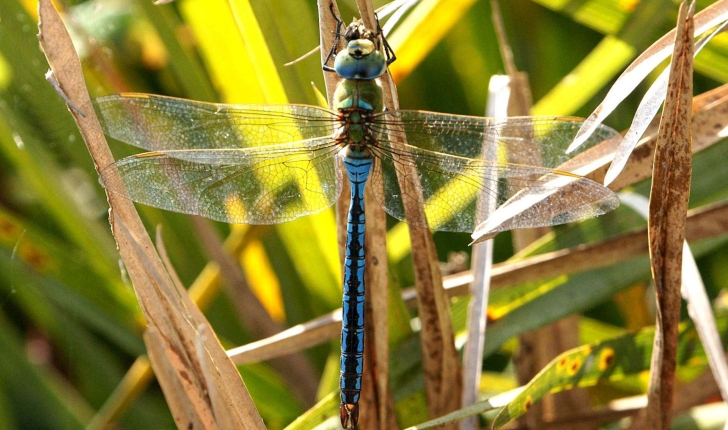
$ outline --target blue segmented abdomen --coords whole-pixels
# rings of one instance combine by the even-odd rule
[[[347,226],[347,240],[345,257],[342,316],[341,361],[340,385],[342,406],[347,405],[354,409],[359,401],[363,367],[364,333],[364,302],[365,298],[364,277],[365,260],[364,243],[365,216],[364,211],[364,190],[372,165],[372,158],[360,158],[344,157],[344,164],[351,187],[351,198]]]

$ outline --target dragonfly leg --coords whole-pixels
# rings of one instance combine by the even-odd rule
[[[385,37],[381,28],[378,16],[375,13],[375,17],[377,26],[377,33],[380,37],[385,51],[386,61],[387,67],[396,60],[396,56],[393,50],[387,41]]]
[[[334,68],[328,65],[329,61],[336,56],[338,51],[338,47],[341,37],[341,29],[345,22],[339,17],[338,17],[334,11],[334,6],[333,1],[330,5],[330,11],[337,23],[337,27],[333,44],[324,62],[323,70],[329,72],[335,72]]]

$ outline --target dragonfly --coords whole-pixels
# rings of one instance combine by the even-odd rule
[[[514,117],[498,119],[418,111],[384,109],[380,79],[396,57],[378,28],[372,31],[356,20],[348,27],[337,17],[336,41],[325,62],[324,70],[340,76],[332,109],[306,105],[240,105],[208,103],[148,94],[130,93],[97,98],[93,103],[106,136],[149,151],[125,158],[101,170],[101,183],[108,191],[143,204],[175,212],[200,215],[218,221],[243,224],[276,224],[321,211],[333,205],[341,193],[345,172],[351,190],[344,263],[340,377],[340,418],[343,429],[353,429],[358,423],[364,347],[365,188],[369,183],[376,200],[393,217],[406,221],[404,201],[417,189],[424,207],[425,219],[413,223],[421,227],[450,232],[472,232],[489,217],[490,209],[482,204],[483,198],[502,206],[519,196],[538,196],[530,206],[492,230],[546,226],[586,219],[614,209],[620,202],[613,192],[594,181],[558,167],[571,159],[564,154],[584,120],[564,117]],[[602,125],[578,151],[582,152],[602,141],[618,138],[618,132]],[[341,38],[345,47],[336,49]]]

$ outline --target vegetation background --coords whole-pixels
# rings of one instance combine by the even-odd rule
[[[170,412],[143,359],[143,318],[120,262],[108,225],[105,197],[88,154],[65,105],[44,78],[48,66],[38,47],[35,1],[1,0],[0,13],[0,429],[57,429],[102,428],[110,419],[118,429],[174,428]],[[97,0],[84,2],[56,2],[75,40],[92,97],[129,90],[232,103],[262,103],[280,85],[290,103],[318,104],[315,88],[324,88],[317,54],[288,67],[284,65],[314,48],[319,42],[316,2],[250,1],[192,0],[154,6],[148,1]],[[638,54],[674,26],[678,2],[667,0],[584,0],[576,2],[515,0],[501,3],[505,27],[518,69],[528,73],[534,102],[533,114],[587,116],[598,104],[617,75]],[[511,360],[518,335],[577,312],[582,344],[635,332],[654,323],[647,257],[643,256],[572,276],[494,291],[489,310],[491,318],[482,386],[484,396],[518,386]],[[489,77],[504,71],[487,1],[424,1],[420,2],[388,37],[399,59],[392,67],[402,108],[475,115],[484,113]],[[246,228],[238,255],[248,284],[273,320],[283,327],[304,323],[340,307],[340,269],[333,210],[279,226]],[[234,289],[210,274],[211,247],[232,233],[229,226],[138,206],[151,234],[159,224],[174,266],[227,348],[242,345],[261,338],[246,322],[245,306]],[[338,388],[338,341],[336,337],[303,353],[308,364],[297,377],[268,362],[238,367],[269,429],[283,428]],[[426,420],[415,319],[416,311],[401,307],[391,326],[393,392],[401,427]],[[576,225],[559,227],[527,253],[538,253],[599,241],[644,227],[645,221],[623,206],[611,214]],[[695,156],[691,207],[699,207],[726,199],[725,162],[728,149],[723,141]],[[710,297],[718,298],[728,282],[726,236],[702,240],[694,251]],[[696,60],[695,95],[728,83],[728,35],[717,36]],[[392,292],[413,284],[406,229],[391,219],[388,237]],[[645,392],[645,373],[638,366],[588,390],[596,405],[616,397]],[[435,233],[440,261],[452,261],[452,253],[469,251],[469,235]],[[626,130],[646,83],[606,121],[613,128]],[[248,19],[254,16],[263,34],[257,42],[240,36],[232,10]],[[695,410],[676,425],[709,428],[715,409]],[[250,58],[267,50],[278,73],[260,77]],[[687,383],[705,371],[705,360],[696,352],[679,376]],[[495,238],[496,261],[505,261],[513,256],[509,233]],[[468,300],[453,298],[452,317],[459,334],[463,328]],[[352,1],[338,3],[344,17],[357,15]],[[641,364],[644,356],[626,349],[616,351]],[[647,196],[649,180],[634,185],[633,191]],[[130,147],[113,146],[118,158],[133,153]],[[698,11],[713,2],[698,0]],[[462,270],[451,263],[446,270]]]

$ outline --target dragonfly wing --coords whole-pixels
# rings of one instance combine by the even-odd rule
[[[474,231],[490,217],[491,209],[512,204],[511,198],[521,201],[505,214],[508,218],[490,229],[493,233],[515,228],[527,228],[559,224],[578,220],[603,213],[616,207],[618,199],[612,191],[595,182],[580,176],[540,167],[469,158],[434,152],[398,143],[394,144],[384,136],[376,151],[378,167],[373,176],[374,190],[378,200],[389,214],[401,220],[406,220],[403,201],[404,190],[421,190],[428,227],[434,230],[468,232]],[[412,167],[417,174],[409,177],[405,172]],[[541,197],[528,199],[524,196]],[[397,171],[403,172],[398,177]]]
[[[332,135],[337,113],[322,108],[300,105],[233,105],[208,103],[148,94],[124,94],[101,97],[92,101],[105,134],[115,139],[137,147],[153,151],[196,149],[246,148],[273,145],[328,136]]]
[[[484,191],[489,195],[497,195],[497,189],[486,190],[480,182],[479,171],[469,168],[467,159],[432,153],[416,148],[409,148],[412,152],[404,155],[401,151],[377,148],[376,153],[376,165],[372,179],[372,186],[377,200],[392,217],[412,223],[414,220],[406,220],[404,201],[408,193],[421,191],[427,223],[419,226],[444,231],[471,232],[485,217],[478,218],[476,203],[476,196]],[[415,167],[416,177],[408,176],[405,172],[411,167]],[[432,154],[434,158],[422,157]]]
[[[240,149],[159,151],[128,157],[104,169],[101,174],[104,187],[110,192],[140,203],[172,211],[199,215],[226,223],[270,224],[284,222],[325,209],[335,202],[341,190],[341,174],[337,159],[338,147],[328,138],[267,147]]]
[[[474,159],[483,159],[486,150],[490,150],[498,157],[499,161],[565,170],[583,175],[588,172],[577,169],[614,152],[622,136],[616,131],[601,124],[581,149],[566,155],[566,150],[585,121],[581,118],[567,117],[518,117],[496,118],[476,117],[417,111],[387,111],[378,115],[374,126],[382,134],[387,134],[391,139],[433,152]],[[559,167],[568,162],[570,167]]]
[[[619,207],[619,197],[605,186],[585,177],[551,173],[541,177],[536,181],[517,193],[503,204],[484,221],[477,226],[472,235],[474,242],[480,242],[491,238],[501,232],[519,228],[528,228],[557,225],[583,220],[604,214]]]

